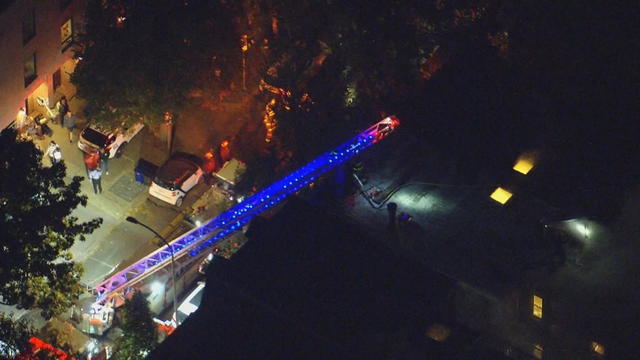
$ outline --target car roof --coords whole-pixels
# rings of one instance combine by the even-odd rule
[[[197,161],[198,159],[193,155],[182,153],[175,153],[157,170],[156,177],[164,181],[175,183],[179,183],[198,170],[202,161]]]
[[[101,133],[105,135],[115,132],[115,130],[110,130],[104,127],[99,125],[98,123],[92,122],[86,127]]]
[[[199,157],[195,155],[183,152],[174,152],[176,153],[172,154],[168,161],[174,159],[179,159],[184,161],[188,161],[194,163],[196,166],[201,167],[203,162],[203,160]]]

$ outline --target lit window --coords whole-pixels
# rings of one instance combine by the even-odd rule
[[[513,168],[516,171],[526,175],[534,166],[534,162],[530,159],[524,158],[519,158]]]
[[[428,328],[426,332],[426,336],[434,340],[439,342],[443,342],[449,337],[450,333],[450,329],[444,325],[438,324],[437,323],[432,325]]]
[[[543,348],[541,345],[537,344],[535,344],[533,349],[532,354],[536,359],[542,359],[543,353]]]
[[[502,204],[504,204],[512,197],[512,193],[500,187],[498,187],[490,196],[492,199]]]
[[[543,299],[537,295],[533,295],[533,316],[537,318],[541,319],[543,315]]]
[[[591,345],[591,350],[595,353],[601,356],[602,356],[605,354],[605,350],[604,346],[596,342],[592,342]]]
[[[61,39],[61,51],[63,52],[71,45],[73,38],[73,23],[71,18],[68,19],[68,20],[64,22],[60,29]]]

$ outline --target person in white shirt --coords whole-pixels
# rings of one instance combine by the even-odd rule
[[[26,112],[24,108],[25,107],[21,107],[18,112],[16,118],[15,124],[17,129],[22,130],[28,125],[27,116]]]
[[[62,160],[62,154],[59,145],[53,141],[51,141],[45,153],[45,155],[49,156],[50,159],[52,164],[56,164]]]
[[[89,178],[91,179],[93,187],[95,194],[98,194],[102,192],[101,179],[102,174],[102,170],[98,167],[98,168],[90,170],[89,173]]]

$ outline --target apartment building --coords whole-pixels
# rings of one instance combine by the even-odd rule
[[[29,115],[43,114],[47,111],[36,102],[37,97],[47,98],[51,106],[64,94],[69,100],[75,95],[75,89],[70,83],[70,75],[76,66],[73,57],[72,45],[81,25],[84,12],[84,2],[80,0],[4,0],[0,5],[0,129],[4,129],[14,121],[20,108],[24,107]]]

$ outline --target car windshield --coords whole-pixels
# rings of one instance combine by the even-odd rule
[[[158,185],[171,190],[179,188],[183,181],[197,171],[197,166],[190,162],[180,159],[170,159],[162,166],[161,166],[156,175],[154,182]]]
[[[103,147],[106,145],[107,141],[107,136],[104,134],[96,130],[91,127],[86,127],[82,133],[82,137],[89,142],[98,146],[99,147]]]

